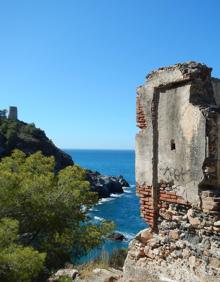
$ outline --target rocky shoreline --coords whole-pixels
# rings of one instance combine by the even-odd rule
[[[87,170],[87,180],[90,182],[91,186],[91,190],[98,193],[99,198],[105,198],[110,197],[111,194],[120,194],[124,192],[123,187],[129,187],[129,183],[125,180],[123,176],[114,177],[112,176],[105,176],[96,171]]]

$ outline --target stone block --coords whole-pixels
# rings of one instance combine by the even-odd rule
[[[212,257],[209,259],[209,261],[210,265],[215,268],[219,269],[220,267],[220,260],[216,258]]]
[[[68,277],[74,280],[78,274],[78,270],[74,269],[61,269],[57,271],[51,279],[50,277],[51,281],[56,281],[60,279],[62,277]]]
[[[216,227],[220,227],[220,220],[215,222],[214,223],[215,228]]]
[[[138,233],[135,238],[137,240],[144,244],[146,244],[149,240],[153,238],[153,234],[151,229],[150,228],[146,228],[148,229],[145,229]]]
[[[170,232],[169,230],[169,235],[170,239],[177,240],[179,239],[179,231],[177,230],[171,230]]]

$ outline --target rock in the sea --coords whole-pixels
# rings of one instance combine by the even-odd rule
[[[121,187],[129,187],[130,186],[128,182],[126,181],[122,175],[118,176],[120,177],[117,177],[118,182],[123,186]]]
[[[109,237],[109,239],[116,240],[117,241],[121,241],[126,240],[126,237],[121,233],[117,232],[113,232]]]
[[[99,172],[95,171],[87,170],[87,180],[90,182],[91,186],[91,190],[98,193],[99,197],[100,198],[104,198],[109,197],[111,194],[116,193],[123,193],[123,187],[129,187],[129,185],[127,181],[121,176],[118,177],[106,176],[101,175]]]

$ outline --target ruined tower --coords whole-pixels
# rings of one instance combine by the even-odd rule
[[[131,248],[139,248],[139,258],[144,256],[146,263],[146,270],[151,273],[155,271],[178,281],[220,281],[220,80],[211,77],[212,69],[203,64],[192,62],[157,69],[147,75],[145,83],[137,89],[137,126],[141,129],[136,137],[136,170],[137,194],[140,198],[141,215],[151,228],[149,232],[144,234],[145,240],[140,240],[140,236],[136,238],[139,243]],[[127,266],[132,258],[127,257]],[[160,264],[164,263],[163,269]],[[134,276],[130,271],[129,275]],[[150,241],[154,240],[154,244]]]
[[[18,107],[10,106],[9,110],[8,119],[13,120],[17,120],[18,119],[17,108]]]
[[[220,212],[220,199],[214,199],[220,195],[220,80],[211,78],[211,69],[204,65],[192,62],[184,64],[179,64],[169,67],[160,69],[149,74],[144,85],[137,89],[137,125],[141,129],[136,138],[136,170],[137,192],[141,199],[142,215],[153,228],[157,228],[160,208],[170,203],[188,206],[196,206],[202,210]]]

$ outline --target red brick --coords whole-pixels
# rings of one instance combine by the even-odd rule
[[[170,203],[177,203],[177,200],[172,199],[168,198],[163,198],[165,199],[159,199]]]

